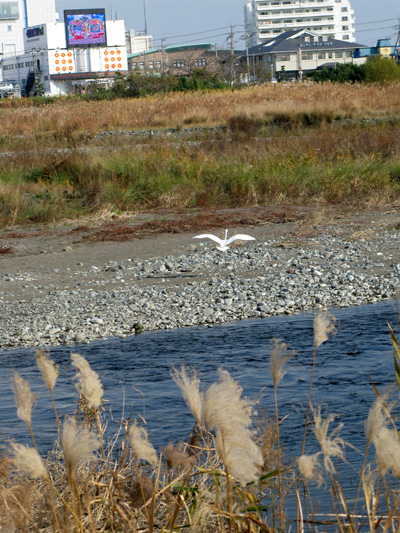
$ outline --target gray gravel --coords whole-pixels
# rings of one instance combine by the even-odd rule
[[[323,308],[347,307],[373,303],[394,297],[398,291],[400,276],[400,234],[398,230],[383,231],[378,239],[347,240],[343,237],[333,236],[328,231],[317,238],[298,239],[293,243],[272,239],[265,242],[256,241],[244,246],[237,246],[224,253],[216,250],[211,242],[206,241],[194,244],[189,235],[180,255],[159,257],[143,260],[110,261],[104,264],[77,263],[74,269],[52,269],[41,273],[26,271],[0,274],[0,303],[2,310],[0,333],[0,346],[4,348],[84,343],[96,339],[116,336],[125,337],[143,330],[157,330],[211,324],[284,314],[288,315]],[[18,300],[9,297],[14,290],[18,292]]]

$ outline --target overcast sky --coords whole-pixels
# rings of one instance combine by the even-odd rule
[[[246,0],[146,0],[147,8],[148,32],[154,39],[154,46],[160,46],[161,38],[165,37],[167,46],[192,42],[216,42],[221,46],[228,46],[227,37],[230,30],[229,25],[234,24],[235,38],[235,48],[244,49],[244,23],[243,8]],[[393,44],[395,44],[400,6],[399,0],[352,0],[351,4],[355,12],[356,41],[361,44],[374,45],[378,38],[391,38]],[[56,6],[62,21],[64,9],[90,8],[95,7],[105,8],[108,18],[112,12],[114,18],[125,19],[125,29],[144,30],[144,0],[85,0],[56,0]]]

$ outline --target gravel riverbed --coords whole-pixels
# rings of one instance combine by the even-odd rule
[[[40,258],[43,264],[30,268],[29,260],[8,272],[3,269],[0,275],[0,300],[2,318],[0,326],[0,348],[52,346],[62,344],[86,343],[94,339],[135,334],[139,331],[214,324],[230,321],[284,314],[288,315],[323,308],[346,307],[373,303],[397,296],[400,279],[400,233],[398,229],[390,228],[350,237],[327,225],[317,236],[292,239],[279,235],[271,236],[258,229],[256,241],[231,247],[226,253],[216,250],[211,240],[193,241],[191,234],[180,235],[177,241],[167,235],[173,252],[169,255],[163,254],[165,247],[158,249],[156,240],[150,244],[151,251],[141,258],[136,254],[119,256],[115,253],[74,255],[73,246],[58,252],[59,257],[69,257],[69,264],[44,253]]]

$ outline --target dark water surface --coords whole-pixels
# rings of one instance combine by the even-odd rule
[[[281,427],[287,454],[295,456],[300,452],[302,435],[302,406],[306,406],[313,352],[313,314],[299,315],[231,323],[210,328],[192,328],[168,331],[147,332],[125,339],[112,339],[69,348],[56,346],[49,354],[60,366],[60,376],[54,391],[57,405],[61,414],[72,413],[76,407],[77,395],[73,380],[75,372],[70,363],[70,354],[74,351],[84,356],[101,376],[105,391],[104,398],[109,401],[115,419],[109,422],[110,431],[116,431],[123,403],[127,417],[132,405],[134,416],[143,415],[146,419],[152,442],[158,446],[187,437],[195,422],[182,398],[181,393],[170,377],[171,366],[194,365],[206,386],[217,379],[217,368],[223,367],[242,384],[246,396],[259,399],[260,407],[273,411],[273,390],[269,367],[269,355],[272,338],[279,337],[296,351],[296,357],[288,365],[288,370],[279,387],[278,398],[281,416],[289,415]],[[337,333],[318,349],[314,381],[314,403],[323,403],[328,413],[338,413],[338,421],[344,424],[341,436],[363,451],[365,446],[364,422],[375,396],[368,375],[372,377],[379,390],[395,381],[392,350],[387,325],[389,321],[397,331],[397,317],[393,302],[385,302],[375,305],[332,311],[339,320]],[[39,396],[33,414],[33,427],[39,446],[44,450],[51,446],[55,433],[54,418],[49,394],[42,381],[35,363],[33,349],[0,351],[0,444],[5,444],[10,437],[21,442],[29,442],[26,425],[18,419],[10,386],[10,376],[16,370],[31,383],[32,390]],[[352,484],[353,468],[361,463],[361,455],[350,448],[347,453],[349,465],[345,466],[347,483]],[[307,448],[308,453],[317,449],[313,436],[310,432]]]

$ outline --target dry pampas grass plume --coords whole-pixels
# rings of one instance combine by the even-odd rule
[[[50,358],[48,354],[43,350],[36,350],[36,361],[43,378],[47,386],[52,394],[58,376],[59,370],[59,366],[54,363]]]
[[[170,443],[165,447],[163,449],[163,454],[165,458],[167,469],[169,470],[173,469],[178,470],[189,470],[194,465],[196,461],[196,457],[193,455],[189,455],[185,449],[185,444],[181,442],[176,444]]]
[[[235,477],[243,485],[256,480],[259,476],[263,461],[261,450],[253,440],[253,433],[250,428],[252,423],[253,406],[251,402],[242,396],[242,388],[230,375],[226,370],[218,369],[220,381],[211,385],[206,393],[204,408],[204,420],[207,430],[216,430],[216,449],[218,454],[223,460],[231,475]]]
[[[36,399],[34,395],[31,391],[28,381],[23,378],[16,371],[11,379],[11,383],[15,398],[15,402],[17,407],[17,416],[27,424],[30,426],[31,422],[31,413],[33,404]]]
[[[25,446],[18,443],[10,443],[13,450],[13,455],[12,459],[14,464],[17,469],[33,478],[47,478],[47,472],[42,459],[36,449]]]
[[[389,402],[389,392],[387,389],[384,393],[377,397],[369,412],[368,417],[365,423],[365,432],[368,447],[372,442],[375,447],[376,459],[378,467],[382,474],[387,474],[390,470],[394,476],[400,477],[400,442],[397,430],[387,428],[388,420],[396,404],[395,402]]]
[[[395,406],[394,402],[389,403],[389,391],[386,391],[377,397],[370,409],[365,424],[365,433],[368,447],[376,439],[380,431],[387,426],[387,416],[384,411],[389,415],[392,410]]]
[[[322,418],[321,413],[321,407],[319,406],[312,409],[314,420],[313,432],[321,447],[324,458],[324,465],[326,470],[331,474],[335,474],[336,471],[331,458],[336,457],[345,460],[344,451],[345,441],[338,436],[344,424],[340,424],[328,435],[329,426],[338,415],[331,414],[325,419]]]
[[[326,310],[318,313],[314,320],[314,347],[317,348],[323,343],[328,340],[330,333],[336,334],[336,328],[335,326],[336,318]]]
[[[62,435],[62,445],[65,463],[67,471],[71,473],[75,471],[81,466],[96,459],[95,451],[99,448],[100,444],[98,436],[87,428],[82,426],[79,426],[74,418],[70,417],[66,417],[64,421]]]
[[[98,375],[95,371],[92,370],[85,358],[78,354],[71,354],[72,364],[78,371],[77,377],[78,383],[75,385],[78,391],[86,400],[89,408],[97,409],[101,404],[103,393],[103,388]]]
[[[141,460],[145,461],[154,466],[156,465],[158,461],[156,452],[153,446],[148,440],[148,435],[146,429],[142,427],[138,426],[137,421],[135,420],[129,431],[129,441],[134,455],[136,460]]]
[[[382,427],[379,431],[374,440],[375,451],[376,453],[376,460],[381,474],[385,474],[391,471],[393,476],[398,478],[400,475],[400,442],[396,430],[391,430],[386,427]]]
[[[294,356],[295,352],[293,351],[289,353],[287,351],[287,344],[283,342],[279,339],[274,339],[274,345],[270,355],[270,368],[273,381],[275,389],[276,389],[280,381],[286,373],[284,367],[287,361]]]
[[[312,481],[316,482],[320,487],[324,482],[322,474],[322,468],[320,463],[319,458],[322,452],[318,452],[312,455],[303,455],[298,458],[297,462],[300,474],[302,475],[305,480]]]
[[[198,425],[201,425],[203,406],[203,395],[200,391],[200,382],[195,369],[186,369],[183,364],[180,371],[174,367],[172,368],[171,375],[174,381],[179,387],[182,393],[184,399],[196,420]]]

